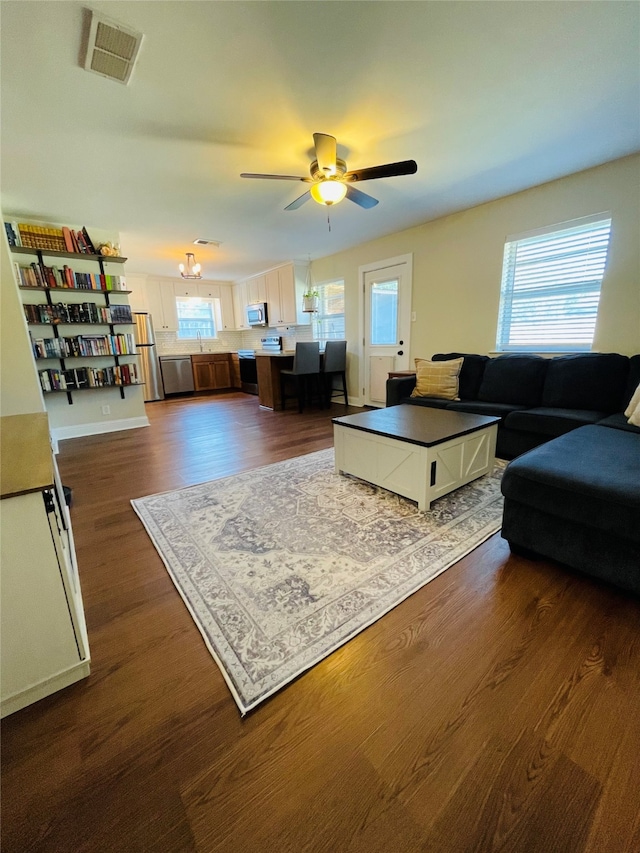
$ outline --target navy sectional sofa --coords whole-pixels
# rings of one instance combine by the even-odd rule
[[[640,595],[640,429],[628,424],[624,411],[640,381],[640,355],[629,357],[613,353],[586,353],[546,359],[528,354],[510,354],[492,358],[475,354],[451,353],[433,355],[433,361],[464,357],[459,384],[459,401],[409,396],[415,385],[415,377],[394,378],[387,381],[387,405],[409,404],[500,416],[496,456],[511,460],[501,481],[505,501],[502,534],[514,551],[539,553]]]
[[[510,459],[581,426],[600,424],[638,432],[638,428],[628,425],[623,413],[640,381],[640,354],[629,357],[614,353],[588,353],[546,358],[530,354],[509,354],[492,358],[482,355],[459,353],[438,353],[431,358],[435,361],[464,357],[459,380],[459,401],[449,401],[438,398],[410,396],[416,381],[414,376],[387,379],[386,405],[411,404],[500,417],[496,454],[499,458]]]

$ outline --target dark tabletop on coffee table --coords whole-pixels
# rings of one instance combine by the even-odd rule
[[[500,418],[411,405],[406,404],[389,407],[331,419],[334,424],[409,442],[413,444],[430,447],[459,436],[473,432],[499,422]]]

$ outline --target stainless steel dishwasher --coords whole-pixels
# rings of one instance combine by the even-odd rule
[[[194,393],[194,384],[191,360],[190,356],[160,356],[160,362],[165,396],[179,394]]]

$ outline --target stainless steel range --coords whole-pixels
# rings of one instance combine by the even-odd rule
[[[238,351],[241,387],[242,392],[258,395],[257,371],[255,350],[243,349]],[[277,353],[282,351],[282,337],[278,336],[269,336],[261,338],[261,352]]]
[[[264,352],[270,352],[277,353],[282,351],[282,337],[278,336],[269,336],[261,338],[261,350]]]
[[[241,386],[241,390],[246,393],[258,395],[257,376],[257,372],[255,350],[238,350],[239,366]]]

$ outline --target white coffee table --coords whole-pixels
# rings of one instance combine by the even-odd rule
[[[349,474],[417,502],[419,510],[428,510],[432,501],[489,472],[494,465],[498,418],[411,405],[403,404],[364,412],[334,419],[335,468],[338,473]]]

